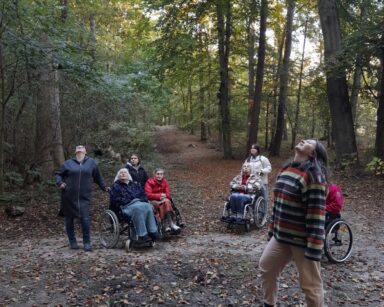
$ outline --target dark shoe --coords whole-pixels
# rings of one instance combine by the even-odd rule
[[[264,302],[263,307],[274,307],[274,305],[270,305],[270,304],[265,303]]]
[[[89,252],[92,251],[92,247],[90,243],[85,243],[84,246],[84,250],[85,252]]]
[[[151,240],[149,236],[147,235],[143,235],[145,236],[140,236],[139,235],[138,240],[142,242],[146,242]]]
[[[79,249],[79,246],[75,240],[74,242],[70,242],[70,249],[76,250]]]
[[[160,236],[159,233],[155,232],[156,233],[149,233],[149,237],[154,241],[160,240]]]

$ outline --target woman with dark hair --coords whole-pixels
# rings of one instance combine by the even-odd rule
[[[144,189],[146,181],[148,180],[148,176],[145,170],[142,166],[141,164],[141,160],[138,154],[133,153],[130,158],[130,162],[127,162],[126,167],[128,170],[134,182],[138,182],[141,186]]]
[[[261,177],[262,185],[263,183],[262,189],[263,197],[268,205],[268,174],[272,171],[272,167],[270,162],[268,158],[262,155],[261,154],[260,146],[257,144],[252,144],[250,151],[250,156],[245,160],[244,164],[247,163],[251,166],[251,174]]]
[[[324,236],[326,190],[327,182],[327,152],[321,143],[312,139],[302,141],[296,145],[294,159],[288,165],[284,166],[277,178],[274,188],[274,205],[268,233],[269,241],[260,259],[261,278],[263,293],[264,306],[276,306],[278,287],[278,279],[285,266],[293,259],[298,270],[300,284],[305,294],[307,305],[312,307],[324,306],[323,288],[320,269],[320,261],[322,253]]]

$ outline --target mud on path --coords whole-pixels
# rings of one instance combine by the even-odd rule
[[[228,183],[240,169],[242,160],[223,160],[213,145],[200,143],[197,137],[185,134],[172,127],[158,127],[155,134],[156,147],[162,158],[160,164],[166,168],[166,176],[169,181],[174,198],[183,216],[186,226],[181,235],[158,243],[151,249],[137,249],[127,253],[122,247],[123,239],[118,249],[106,250],[97,245],[97,217],[107,206],[94,205],[92,213],[92,232],[94,251],[90,253],[69,250],[64,234],[63,221],[57,218],[57,203],[48,198],[44,202],[30,203],[24,216],[10,221],[1,212],[0,219],[0,306],[178,306],[182,305],[199,306],[261,306],[261,295],[258,262],[266,242],[266,229],[253,229],[249,234],[239,230],[229,230],[219,221],[224,199],[228,192]],[[334,173],[334,178],[348,195],[343,216],[352,224],[355,241],[352,257],[347,263],[335,265],[323,260],[322,267],[326,302],[328,306],[384,306],[384,271],[382,205],[383,182],[362,175],[345,177]],[[294,268],[291,264],[282,274],[279,306],[304,306],[304,299],[298,284],[298,277]],[[286,158],[271,159],[274,171],[270,177],[270,187],[275,177],[276,171]],[[96,191],[94,203],[107,204],[107,196]]]

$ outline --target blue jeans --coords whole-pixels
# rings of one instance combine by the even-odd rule
[[[146,236],[149,233],[153,234],[157,233],[157,226],[154,215],[152,205],[146,202],[142,202],[137,200],[122,208],[123,213],[130,217],[134,225],[137,236],[142,237]]]
[[[81,215],[80,220],[82,228],[83,240],[83,244],[90,244],[90,227],[89,210],[89,206],[87,205],[81,205],[80,208]],[[72,242],[76,242],[76,239],[74,231],[74,219],[75,218],[66,216],[65,219],[65,225],[68,238],[70,243]]]
[[[248,195],[240,193],[232,193],[229,200],[230,206],[232,213],[238,213],[243,214],[244,210],[244,205],[249,202],[251,201],[251,197]]]

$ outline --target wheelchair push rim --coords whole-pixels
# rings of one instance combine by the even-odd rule
[[[341,263],[347,260],[350,256],[352,252],[353,238],[352,230],[347,222],[341,219],[338,219],[331,222],[326,228],[325,235],[324,248],[325,254],[330,262],[337,263]]]
[[[116,246],[119,240],[120,232],[118,219],[116,215],[113,211],[109,209],[102,213],[102,214],[100,218],[99,225],[99,237],[101,245],[106,248],[112,248]]]
[[[267,218],[267,204],[265,200],[262,196],[259,196],[256,201],[254,209],[254,222],[256,226],[256,227],[261,228],[265,225]]]

